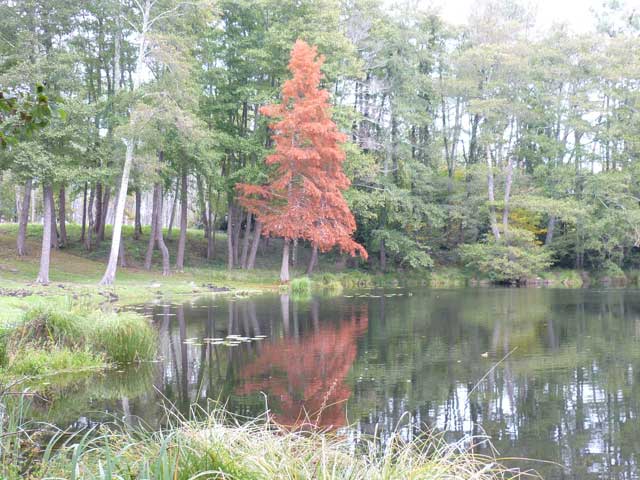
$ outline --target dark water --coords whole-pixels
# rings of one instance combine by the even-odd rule
[[[305,419],[321,425],[357,433],[386,433],[398,427],[408,437],[426,427],[446,432],[450,439],[487,433],[501,456],[534,458],[562,464],[513,463],[538,469],[548,479],[640,479],[640,291],[625,290],[481,289],[413,290],[364,291],[335,298],[316,297],[301,301],[274,295],[243,299],[205,298],[181,305],[141,306],[159,328],[161,362],[55,387],[58,400],[41,407],[40,415],[61,425],[81,426],[113,415],[126,421],[156,425],[163,419],[162,401],[170,401],[186,413],[193,403],[205,404],[211,398],[227,402],[229,410],[249,416],[261,415],[267,405],[278,421],[290,425]],[[230,335],[251,338],[230,341],[214,340]]]

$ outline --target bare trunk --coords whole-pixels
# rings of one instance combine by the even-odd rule
[[[50,188],[48,192],[50,199],[50,211],[51,229],[50,240],[52,248],[57,249],[59,244],[58,242],[59,236],[57,226],[53,188]]]
[[[262,223],[258,220],[255,224],[251,248],[249,256],[247,263],[247,270],[254,270],[256,257],[261,237]]]
[[[234,268],[233,243],[233,221],[234,209],[231,201],[228,208],[227,234],[227,239],[228,261],[228,269],[230,270]]]
[[[163,276],[167,276],[170,275],[170,261],[168,249],[164,241],[163,234],[162,222],[163,200],[162,188],[161,184],[158,184],[158,212],[156,234],[156,239],[157,245],[160,251],[162,256]]]
[[[380,267],[382,272],[385,272],[386,268],[386,253],[385,244],[384,240],[381,240],[380,245]]]
[[[186,243],[187,229],[188,200],[187,195],[187,183],[188,181],[186,168],[181,177],[181,195],[180,229],[180,233],[178,245],[176,264],[176,268],[180,271],[184,271],[184,259]],[[175,208],[175,201],[174,206]]]
[[[290,243],[290,239],[284,239],[283,252],[281,268],[280,275],[280,279],[281,283],[288,283],[290,279],[289,270],[289,261]]]
[[[511,156],[509,156],[507,167],[505,183],[504,203],[503,214],[503,233],[506,238],[508,230],[509,210],[509,205],[513,173],[513,164]]]
[[[68,241],[66,229],[66,195],[65,186],[61,184],[59,191],[59,214],[60,236],[60,243],[63,248],[67,245]]]
[[[135,191],[135,210],[134,233],[134,240],[138,240],[142,234],[141,215],[141,192],[139,186]]]
[[[116,210],[113,227],[111,249],[106,271],[100,283],[102,285],[112,285],[115,280],[115,276],[117,268],[118,257],[122,254],[122,263],[124,260],[124,247],[121,248],[121,237],[129,178],[131,167],[133,162],[134,146],[134,141],[128,140],[124,165],[120,184],[116,206]],[[106,218],[106,207],[102,212]],[[104,236],[104,225],[101,232]]]
[[[124,244],[124,238],[122,238],[120,242],[118,258],[120,267],[124,268],[127,267]]]
[[[291,265],[295,267],[297,264],[298,244],[298,240],[299,239],[295,238],[292,243],[291,260]]]
[[[239,248],[241,227],[243,221],[244,213],[240,207],[236,206],[234,209],[236,213],[236,217],[235,222],[233,226],[233,255],[234,265],[239,266]]]
[[[17,247],[18,255],[22,256],[26,255],[26,237],[30,206],[31,195],[32,179],[28,179],[25,183],[23,198],[19,216],[19,225],[17,241]]]
[[[547,246],[551,244],[553,240],[554,233],[556,221],[556,219],[555,215],[551,215],[548,222],[547,231],[545,241],[545,245]]]
[[[158,186],[154,185],[152,205],[151,224],[151,230],[148,243],[147,251],[146,251],[144,267],[146,270],[150,270],[152,262],[153,252],[155,243],[156,235],[156,231],[158,227],[158,214],[157,216],[158,208],[158,196],[157,187]]]
[[[176,179],[176,184],[174,196],[172,204],[168,229],[167,237],[170,238],[172,232],[173,226],[175,219],[175,214],[179,195],[179,191],[180,179]]]
[[[500,240],[500,233],[496,217],[495,206],[494,181],[491,154],[489,147],[487,146],[486,150],[487,162],[488,166],[487,183],[488,187],[489,207],[489,213],[491,228],[493,234],[496,241]]]
[[[312,253],[311,257],[306,273],[307,275],[311,275],[318,260],[318,249],[317,245],[314,244],[312,247]]]
[[[103,241],[105,240],[105,231],[106,227],[108,210],[110,198],[110,191],[108,187],[106,187],[103,194],[102,204],[101,211],[101,221],[99,226],[98,235],[98,240]],[[126,199],[126,187],[124,193]],[[127,179],[127,188],[128,186],[128,177]],[[124,204],[123,206],[123,215],[124,213]]]
[[[99,230],[102,219],[102,209],[103,187],[101,182],[97,182],[95,189],[94,201],[95,205],[94,226],[94,231],[97,235],[99,232]]]
[[[204,233],[204,237],[208,239],[209,229],[210,227],[208,218],[207,213],[206,205],[204,197],[204,189],[202,180],[200,176],[197,176],[196,180],[197,182],[197,197],[200,214],[201,221],[203,225]]]
[[[95,198],[95,190],[96,189],[92,188],[90,194],[88,208],[87,207],[88,222],[87,231],[85,239],[85,247],[87,251],[90,251],[92,247],[92,241],[94,230],[94,225],[93,206]]]
[[[36,282],[43,285],[49,285],[49,271],[51,247],[51,233],[52,229],[51,214],[52,206],[51,202],[52,196],[52,188],[50,184],[43,185],[43,204],[44,208],[43,221],[43,229],[42,246],[40,262],[40,270]]]
[[[252,215],[249,211],[247,216],[245,232],[243,239],[242,251],[240,261],[241,268],[245,269],[247,268],[247,264],[249,245],[249,238],[251,233]]]
[[[218,213],[218,208],[220,195],[219,191],[217,194],[215,206],[215,212],[211,205],[211,192],[209,191],[208,228],[207,235],[208,233],[207,242],[207,259],[210,260],[214,258],[215,254],[215,240],[216,224],[216,220]]]
[[[84,244],[86,232],[87,208],[87,188],[88,190],[87,182],[85,182],[83,195],[82,214],[82,222],[80,242]]]

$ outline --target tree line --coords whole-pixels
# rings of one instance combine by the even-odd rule
[[[63,1],[22,0],[0,2],[0,91],[27,92],[38,82],[46,84],[48,95],[64,103],[65,118],[52,118],[37,134],[5,148],[0,154],[0,218],[20,223],[16,249],[24,255],[32,187],[41,189],[44,235],[40,281],[47,284],[49,250],[67,244],[66,221],[74,199],[81,199],[82,241],[88,250],[105,239],[106,218],[113,216],[111,251],[103,284],[113,283],[117,264],[124,261],[121,224],[133,223],[136,239],[142,235],[141,205],[143,194],[153,193],[146,265],[150,268],[154,247],[161,251],[164,274],[171,270],[161,222],[170,197],[181,211],[175,268],[183,270],[188,212],[194,213],[207,241],[207,260],[216,255],[215,231],[227,229],[228,268],[253,268],[261,234],[283,236],[281,231],[263,227],[255,204],[246,201],[238,184],[267,188],[274,169],[265,159],[278,154],[272,122],[263,106],[281,103],[292,45],[301,38],[325,57],[319,88],[330,93],[333,120],[345,136],[343,167],[350,186],[343,193],[354,220],[354,240],[370,254],[357,262],[373,270],[432,268],[436,264],[461,264],[498,282],[523,279],[552,266],[605,271],[614,274],[640,263],[640,190],[638,171],[640,151],[640,19],[624,2],[607,2],[593,17],[598,20],[591,33],[574,34],[564,24],[541,30],[527,6],[511,0],[487,0],[476,4],[464,26],[449,25],[435,12],[406,1],[392,6],[371,0],[236,1],[124,0],[89,0],[75,6]],[[333,245],[298,229],[290,238],[326,252]]]

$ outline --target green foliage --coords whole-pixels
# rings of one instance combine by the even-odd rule
[[[306,276],[295,278],[290,282],[290,289],[293,295],[300,297],[309,296],[311,293],[312,283],[310,278]]]
[[[492,281],[501,283],[508,282],[519,282],[537,275],[550,267],[551,263],[551,253],[533,242],[530,232],[510,230],[506,242],[503,238],[497,242],[489,238],[486,243],[470,244],[461,246],[459,250],[462,262],[470,269],[479,274],[487,277]]]
[[[104,361],[100,357],[89,351],[87,351],[55,346],[50,348],[44,348],[37,346],[30,345],[25,348],[21,349],[18,355],[16,355],[9,366],[8,371],[11,375],[21,377],[23,376],[30,377],[51,375],[69,371],[80,371],[93,368],[100,368],[104,366]]]
[[[433,260],[425,250],[425,247],[409,237],[396,230],[378,230],[373,232],[373,238],[378,242],[384,241],[386,251],[398,259],[399,264],[415,269],[424,268],[428,269],[433,267]]]

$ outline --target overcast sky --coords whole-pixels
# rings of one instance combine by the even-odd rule
[[[531,0],[531,4],[537,7],[537,26],[543,29],[550,27],[554,23],[567,23],[575,33],[594,30],[594,19],[591,9],[602,5],[603,0]],[[465,23],[468,13],[476,2],[472,0],[432,0],[430,3],[439,7],[444,18],[453,23],[458,24]],[[631,1],[637,1],[640,5],[640,0],[628,0],[627,4]]]

